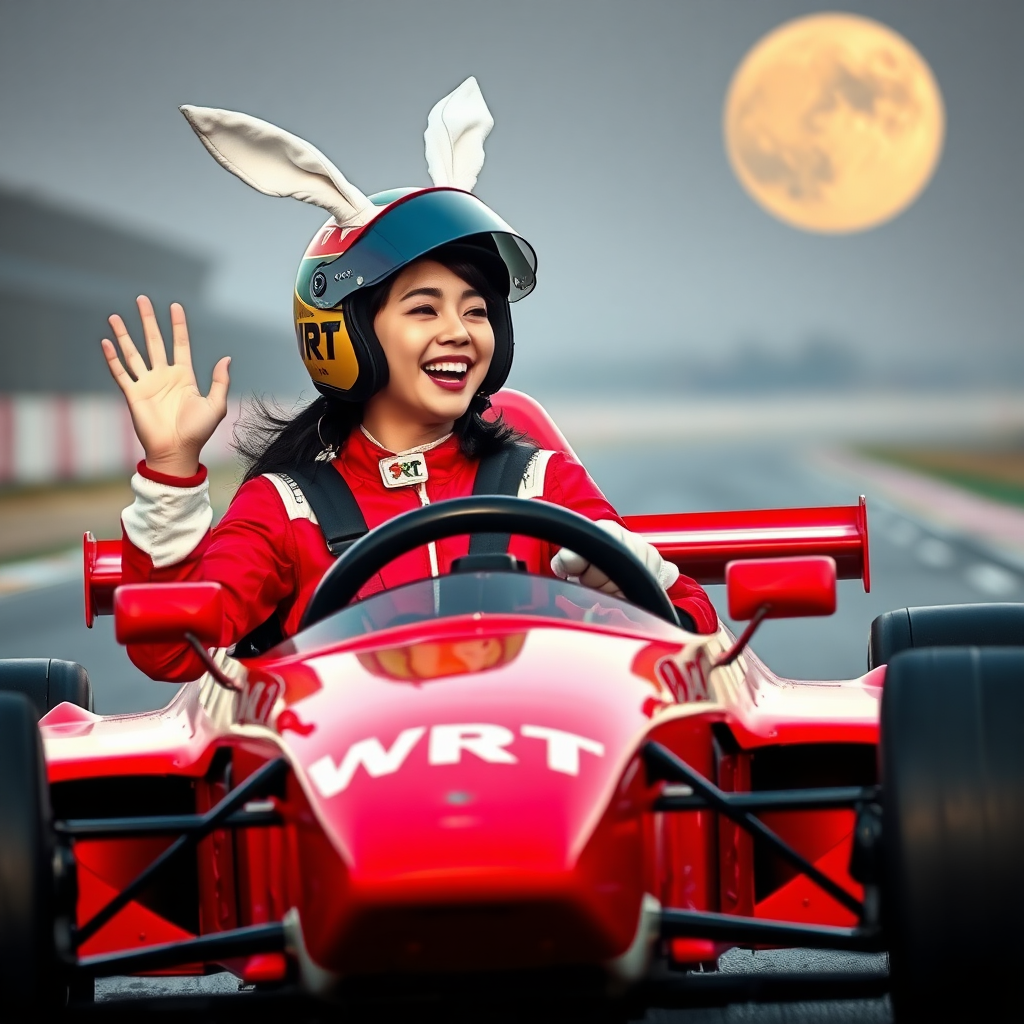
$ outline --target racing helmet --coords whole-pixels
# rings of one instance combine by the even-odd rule
[[[528,295],[535,286],[536,256],[531,246],[472,192],[484,159],[483,143],[494,124],[475,79],[470,78],[432,107],[424,135],[428,168],[434,187],[394,189],[367,196],[349,182],[334,164],[308,142],[256,117],[234,111],[192,106],[179,108],[208,151],[221,165],[259,191],[272,196],[290,196],[318,206],[333,214],[308,245],[299,267],[292,301],[298,351],[315,386],[322,394],[361,403],[386,385],[389,373],[384,352],[374,332],[366,298],[371,289],[412,262],[436,250],[457,247],[459,256],[479,267],[503,300],[488,311],[495,337],[495,353],[480,392],[491,395],[504,384],[512,363],[513,337],[509,303]]]
[[[530,245],[471,192],[447,187],[395,189],[368,197],[381,212],[363,227],[345,228],[331,218],[312,239],[298,268],[294,298],[294,324],[300,355],[313,382],[320,392],[353,402],[363,402],[388,383],[387,361],[360,294],[432,251],[457,245],[458,254],[478,266],[504,301],[488,311],[495,339],[494,355],[480,391],[491,395],[502,387],[510,371],[514,345],[509,303],[525,297],[535,286],[536,257]]]

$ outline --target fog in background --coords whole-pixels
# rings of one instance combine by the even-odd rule
[[[473,73],[496,119],[477,193],[535,245],[540,259],[538,290],[515,308],[518,357],[509,383],[542,398],[620,513],[852,504],[866,492],[871,510],[874,585],[866,596],[857,580],[840,583],[839,613],[830,619],[767,623],[754,647],[776,671],[803,677],[839,677],[863,672],[865,634],[874,614],[905,605],[1021,599],[1024,588],[1024,532],[1018,513],[997,510],[988,533],[963,514],[963,503],[894,489],[862,460],[817,449],[854,444],[1023,437],[1024,209],[1024,4],[1019,0],[891,0],[843,5],[902,33],[929,62],[944,95],[947,139],[936,175],[917,202],[894,221],[860,235],[808,235],[776,221],[745,194],[728,165],[720,125],[729,79],[749,49],[773,27],[821,8],[803,0],[370,0],[63,0],[0,0],[0,499],[9,484],[15,498],[0,506],[0,562],[76,545],[84,528],[115,538],[139,450],[122,400],[100,360],[98,341],[107,311],[131,314],[132,297],[144,286],[162,303],[186,299],[201,384],[218,356],[231,353],[234,400],[259,390],[290,400],[313,391],[294,349],[290,311],[295,265],[326,214],[296,201],[264,198],[214,164],[176,109],[181,102],[235,108],[275,122],[317,145],[365,192],[428,182],[421,138],[430,107]],[[90,632],[81,626],[81,554],[1,571],[0,657],[67,657],[89,666],[102,712],[154,707],[167,700],[165,687],[144,681],[114,644],[109,619]],[[233,491],[229,421],[203,455],[213,465],[218,512]],[[4,204],[18,195],[50,225],[26,242]],[[88,478],[113,481],[91,491],[15,494],[20,485]],[[76,211],[76,228],[54,225],[42,206]]]
[[[477,76],[496,121],[477,193],[532,242],[539,254],[539,287],[516,311],[517,361],[510,383],[542,396],[619,385],[667,390],[899,384],[1023,383],[1024,203],[1021,198],[1024,7],[1018,0],[893,0],[845,5],[843,9],[878,19],[904,35],[928,60],[942,89],[948,119],[945,151],[936,175],[917,203],[891,223],[856,236],[807,235],[773,220],[744,193],[728,167],[721,134],[722,105],[730,77],[748,49],[778,23],[821,8],[799,0],[632,0],[433,1],[179,0],[175,3],[4,1],[0,7],[0,181],[177,245],[212,261],[208,298],[215,308],[280,333],[282,347],[291,347],[290,298],[296,261],[326,214],[296,201],[264,198],[214,164],[175,108],[185,102],[239,109],[273,121],[318,145],[364,192],[428,183],[421,139],[429,107],[471,73]],[[290,377],[276,367],[265,388],[296,395],[308,382],[297,358]],[[220,339],[203,338],[199,348],[211,364]]]

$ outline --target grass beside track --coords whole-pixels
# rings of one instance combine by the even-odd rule
[[[890,446],[866,446],[859,449],[866,456],[937,478],[992,500],[1024,508],[1024,442],[1014,446],[982,448],[945,448]]]
[[[120,512],[134,500],[127,475],[115,479],[22,487],[7,487],[0,489],[0,563],[55,553],[79,545],[84,532],[89,529],[99,538],[117,538],[121,536]],[[241,472],[236,465],[230,464],[211,468],[209,478],[212,505],[217,519],[224,512],[237,487]]]

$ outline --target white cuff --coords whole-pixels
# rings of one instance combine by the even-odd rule
[[[161,568],[181,562],[197,547],[211,527],[213,515],[209,497],[209,486],[206,480],[194,487],[182,487],[156,482],[137,473],[130,479],[136,501],[122,512],[122,522],[125,532],[132,544],[151,558],[154,567]]]

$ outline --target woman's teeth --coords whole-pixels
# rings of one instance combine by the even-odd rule
[[[464,361],[437,360],[422,366],[424,371],[435,385],[442,389],[454,392],[463,390],[467,383],[470,364]]]
[[[460,377],[465,375],[468,371],[468,364],[461,362],[440,361],[427,364],[423,367],[424,371],[431,374],[437,373],[439,374],[454,375]]]

